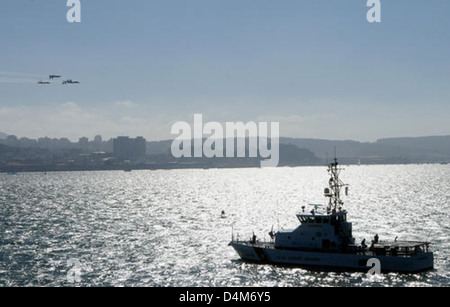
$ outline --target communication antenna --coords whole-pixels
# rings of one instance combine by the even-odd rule
[[[349,186],[342,182],[339,177],[340,171],[343,169],[339,167],[339,163],[337,161],[336,151],[336,147],[334,147],[335,155],[334,162],[328,164],[328,171],[331,177],[329,181],[329,188],[325,188],[325,196],[329,198],[329,204],[326,212],[334,212],[344,204],[340,197],[341,193],[341,188]],[[346,194],[348,192],[346,189]]]

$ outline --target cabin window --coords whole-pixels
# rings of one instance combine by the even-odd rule
[[[316,217],[316,223],[321,223],[322,222],[322,218],[320,217]]]
[[[329,223],[329,219],[328,218],[324,218],[323,221],[323,223]]]
[[[308,221],[311,223],[314,223],[315,221],[315,217],[309,217]]]

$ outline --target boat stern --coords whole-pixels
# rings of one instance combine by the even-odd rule
[[[430,270],[434,269],[434,256],[432,252],[426,252],[416,256],[413,260],[413,264],[414,272],[421,272]]]

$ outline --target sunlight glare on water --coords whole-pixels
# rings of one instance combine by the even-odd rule
[[[269,229],[294,228],[299,224],[295,215],[307,203],[324,203],[323,188],[327,186],[328,176],[325,167],[313,167],[250,169],[171,170],[120,172],[96,172],[26,173],[14,175],[0,174],[0,286],[69,286],[68,273],[75,269],[69,264],[70,259],[78,259],[80,279],[77,285],[86,286],[352,286],[441,286],[450,284],[448,257],[449,249],[449,210],[450,165],[382,165],[378,166],[347,166],[340,179],[350,184],[350,195],[344,198],[349,220],[353,222],[353,234],[359,243],[364,237],[369,242],[377,232],[381,239],[408,239],[431,240],[435,258],[435,270],[415,275],[383,274],[379,280],[367,280],[365,273],[314,272],[298,268],[244,263],[228,244],[231,238],[232,230],[242,238],[249,238],[253,231],[262,239],[268,237]]]

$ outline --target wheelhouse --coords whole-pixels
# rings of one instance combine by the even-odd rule
[[[301,224],[334,224],[337,222],[346,222],[347,220],[347,211],[343,211],[331,214],[307,214],[301,213],[297,214],[297,217]]]

